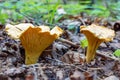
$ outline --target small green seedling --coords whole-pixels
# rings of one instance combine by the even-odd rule
[[[118,57],[120,57],[120,49],[117,49],[113,54]]]
[[[88,46],[88,42],[86,38],[80,41],[80,43],[82,48],[84,48]]]

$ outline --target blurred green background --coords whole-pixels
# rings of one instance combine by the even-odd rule
[[[90,16],[93,16],[105,18],[110,18],[112,20],[119,20],[120,18],[120,1],[118,0],[0,0],[0,24],[11,23],[29,22],[31,22],[31,21],[38,25],[41,23],[43,23],[54,24],[58,22],[61,17],[61,16],[66,15],[80,15],[81,13],[85,13]],[[57,11],[60,7],[61,8],[67,13],[65,14],[59,15],[57,12]],[[57,16],[57,19],[55,19],[55,16]]]

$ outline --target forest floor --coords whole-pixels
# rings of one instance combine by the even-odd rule
[[[25,58],[25,52],[19,40],[14,40],[10,38],[4,30],[5,26],[3,25],[0,26],[0,80],[119,80],[120,78],[120,59],[117,57],[113,55],[113,52],[118,49],[120,49],[120,25],[119,23],[117,28],[114,24],[117,22],[113,22],[105,19],[99,18],[88,17],[74,16],[68,18],[70,19],[64,19],[64,18],[59,22],[59,26],[64,30],[64,32],[59,39],[55,41],[42,53],[43,55],[39,57],[38,63],[30,65],[26,65],[24,64]],[[105,43],[105,42],[102,43],[97,50],[96,53],[95,59],[89,63],[85,63],[84,60],[85,56],[86,48],[82,48],[80,42],[82,40],[85,38],[84,34],[80,33],[80,31],[79,27],[82,25],[87,25],[94,24],[92,23],[100,25],[105,26],[114,30],[116,34],[114,39],[110,42]]]

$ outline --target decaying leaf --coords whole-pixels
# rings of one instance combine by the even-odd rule
[[[73,64],[71,63],[75,63],[78,64],[76,63],[80,64],[81,62],[81,65],[84,61],[85,56],[77,52],[73,51],[68,51],[68,52],[64,54],[61,58],[62,61],[68,63]]]
[[[85,80],[85,79],[84,75],[80,72],[81,71],[75,70],[73,74],[70,76],[70,80]]]
[[[62,70],[58,70],[56,73],[57,80],[64,80],[64,74]]]
[[[111,76],[110,76],[104,79],[105,80],[119,80],[119,78],[113,75]]]

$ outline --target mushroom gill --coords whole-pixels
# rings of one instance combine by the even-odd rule
[[[102,26],[98,26],[94,24],[91,25],[86,27],[87,26],[83,26],[79,27],[81,28],[81,33],[83,33],[86,37],[88,41],[88,44],[86,56],[86,62],[89,62],[94,59],[96,51],[99,46],[102,42],[108,42],[112,40],[113,40],[114,36],[115,36],[115,32],[112,30]]]

